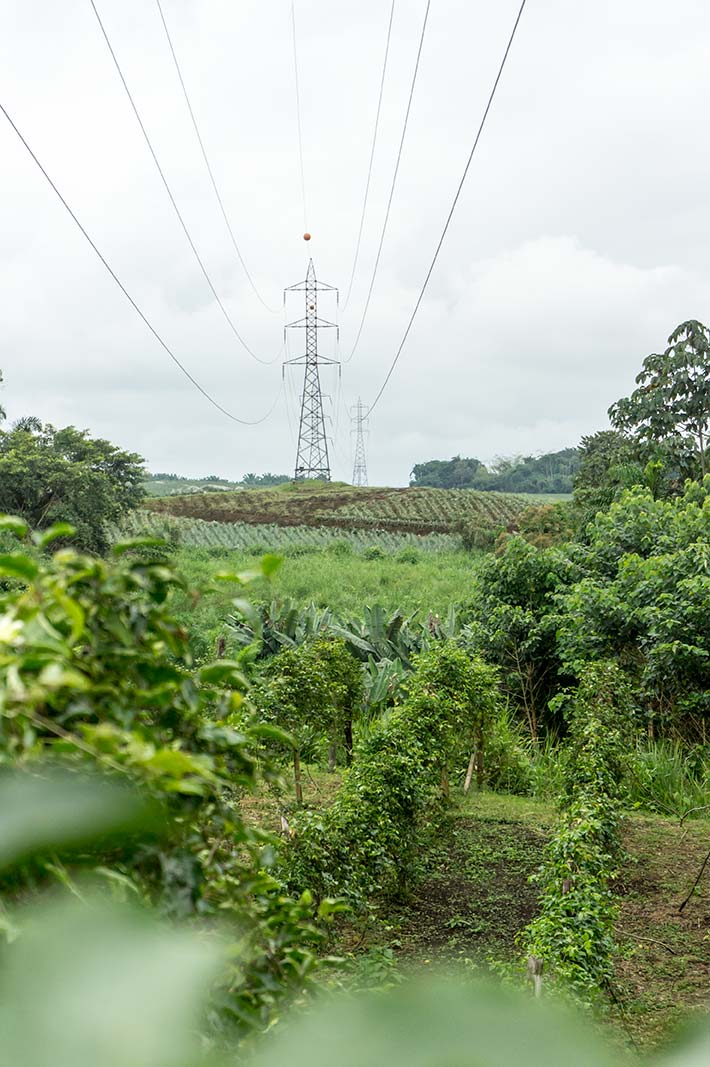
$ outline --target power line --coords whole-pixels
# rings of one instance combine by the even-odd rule
[[[281,392],[280,388],[275,401],[264,416],[256,420],[244,420],[234,415],[222,406],[206,391],[181,362],[148,319],[109,264],[52,179],[26,140],[2,103],[0,101],[0,110],[70,216],[101,262],[146,326],[171,359],[199,392],[219,411],[233,421],[245,426],[253,426],[261,424],[271,415],[277,404]]]
[[[271,307],[262,297],[248,269],[238,244],[223,203],[197,122],[168,27],[160,0],[156,0],[156,3],[188,111],[214,193],[236,254],[252,289],[254,293],[265,309],[272,313],[278,313],[280,309]]]
[[[501,77],[527,1],[522,0],[494,82],[466,164],[455,194],[438,243],[418,297],[401,341],[389,370],[381,387],[368,411],[369,416],[379,401],[390,379],[399,359],[420,306],[435,266],[465,182]]]
[[[356,337],[350,354],[343,362],[348,362],[352,359],[358,345],[368,311],[378,269],[393,199],[402,155],[420,62],[429,13],[431,0],[427,1],[417,54],[402,131],[386,211],[371,279],[365,304]]]
[[[223,315],[234,335],[245,350],[258,362],[265,365],[273,364],[280,354],[270,360],[264,360],[255,353],[240,334],[221,300],[192,238],[159,161],[114,51],[94,0],[89,0],[123,86],[158,172],[179,222],[196,260]]]
[[[353,264],[348,289],[343,305],[343,312],[347,307],[351,293],[358,261],[370,186],[379,125],[388,58],[395,5],[396,0],[392,0],[387,31],[385,50],[376,113],[370,157],[361,216],[360,221]]]
[[[306,192],[301,115],[301,109],[298,64],[295,7],[295,0],[291,0],[291,12],[292,34],[296,103],[298,142],[303,210],[304,232],[308,233],[308,218]]]

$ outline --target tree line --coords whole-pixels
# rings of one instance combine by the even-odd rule
[[[415,465],[411,471],[410,486],[455,489],[466,488],[487,491],[522,493],[554,493],[567,494],[572,492],[574,477],[580,465],[580,457],[578,448],[571,447],[536,457],[519,455],[509,457],[499,457],[487,466],[478,459],[456,456],[449,460],[432,460]]]

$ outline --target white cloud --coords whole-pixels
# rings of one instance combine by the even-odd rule
[[[569,444],[604,424],[607,406],[631,387],[641,362],[684,317],[707,317],[710,143],[701,135],[709,101],[710,10],[697,0],[578,3],[552,0],[527,8],[480,149],[410,339],[371,423],[370,481],[404,484],[413,463],[435,456],[532,452]],[[297,0],[310,247],[303,245],[288,1],[166,0],[165,10],[228,211],[253,276],[271,303],[280,305],[282,288],[302,277],[311,251],[321,278],[344,289],[349,277],[366,169],[388,8],[378,0]],[[224,421],[180,375],[110,281],[8,128],[0,124],[4,195],[0,204],[0,365],[6,378],[1,400],[12,418],[29,411],[56,423],[75,423],[144,453],[153,469],[225,473],[291,469],[294,448],[284,406],[258,430]],[[250,419],[266,411],[281,386],[279,367],[261,368],[235,342],[194,262],[145,148],[89,6],[14,1],[0,42],[1,98],[128,288],[187,367],[221,403]],[[392,216],[370,312],[355,359],[343,367],[342,405],[373,398],[396,350],[448,210],[518,0],[491,5],[440,0],[433,7]],[[263,312],[235,259],[211,195],[154,7],[137,0],[99,0],[99,8],[184,214],[225,304],[249,344],[268,358],[281,346],[282,317]],[[424,4],[398,4],[360,269],[342,328],[342,353],[348,355],[362,307],[384,209]],[[341,412],[334,475],[349,476],[349,425]],[[337,393],[331,372],[324,387]]]

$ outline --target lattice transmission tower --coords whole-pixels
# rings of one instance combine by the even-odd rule
[[[363,411],[362,401],[359,397],[357,403],[351,409],[351,420],[355,425],[351,433],[355,435],[355,450],[352,483],[355,486],[368,486],[368,479],[365,446],[365,437],[370,433],[366,426],[368,416]]]
[[[338,301],[338,288],[317,281],[313,262],[311,258],[308,267],[306,279],[286,289],[284,293],[284,303],[288,292],[305,292],[305,316],[286,325],[285,329],[305,329],[305,355],[284,362],[284,366],[295,365],[305,367],[299,426],[297,451],[294,480],[317,478],[329,481],[331,476],[319,369],[321,365],[340,365],[338,360],[318,355],[318,330],[325,328],[334,328],[339,331],[337,324],[318,317],[317,310],[318,293],[324,291],[334,292]]]

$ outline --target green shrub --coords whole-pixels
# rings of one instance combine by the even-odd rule
[[[486,738],[485,757],[485,781],[489,788],[496,791],[520,795],[530,795],[533,791],[533,771],[529,740],[511,714],[508,708],[503,708],[491,724]]]
[[[612,990],[614,945],[613,932],[617,911],[610,884],[615,874],[621,804],[624,794],[624,779],[633,719],[633,708],[629,686],[618,666],[602,662],[584,667],[578,688],[568,701],[569,737],[563,762],[563,786],[559,801],[561,812],[559,823],[547,850],[546,861],[538,877],[541,887],[541,914],[526,928],[521,937],[527,955],[541,961],[553,975],[581,1001],[589,1005]]]
[[[469,520],[461,520],[454,525],[454,532],[459,536],[461,545],[464,550],[469,552],[478,551],[492,551],[499,533],[499,528],[492,529],[488,526],[483,526]]]
[[[349,541],[344,539],[340,539],[334,541],[328,545],[327,551],[337,558],[343,558],[352,556],[354,551],[352,543]]]
[[[319,554],[321,550],[320,546],[311,544],[299,543],[300,544],[289,545],[280,550],[280,554],[287,558],[300,558],[305,556]]]
[[[399,563],[418,564],[421,560],[421,553],[413,546],[409,546],[400,550],[397,554],[396,558]]]
[[[54,535],[67,535],[62,527],[35,538],[32,552],[19,548],[0,557],[0,577],[13,577],[16,587],[0,593],[0,758],[6,769],[15,767],[42,780],[60,759],[74,772],[107,770],[159,804],[166,823],[159,840],[133,841],[121,852],[109,841],[78,857],[55,851],[0,882],[6,904],[52,879],[72,886],[72,865],[79,862],[110,885],[157,905],[165,915],[232,917],[240,937],[240,962],[229,966],[216,1015],[222,1026],[240,1031],[267,1026],[284,998],[300,990],[316,963],[311,903],[286,897],[271,873],[274,840],[244,820],[239,807],[240,795],[277,776],[267,761],[256,762],[262,730],[249,709],[241,662],[224,660],[193,668],[188,635],[169,612],[169,593],[182,581],[165,560],[141,557],[137,542],[116,546],[111,560],[105,561],[65,549],[48,558],[46,552]],[[16,534],[26,536],[23,524],[13,521]]]
[[[285,857],[284,875],[290,885],[311,888],[318,898],[341,894],[360,904],[378,894],[400,892],[407,882],[418,852],[421,829],[426,813],[435,810],[451,764],[471,748],[480,723],[490,717],[497,704],[495,672],[480,660],[471,658],[451,642],[443,642],[415,659],[416,671],[405,686],[405,699],[383,720],[375,725],[357,749],[355,764],[327,812],[299,820]]]
[[[274,723],[289,733],[285,743],[293,752],[294,776],[297,803],[302,803],[301,759],[318,752],[318,738],[326,738],[334,745],[345,733],[346,749],[351,749],[352,721],[361,712],[363,697],[363,682],[361,669],[342,640],[327,636],[315,636],[299,645],[287,648],[266,661],[259,680],[251,696],[262,719],[267,723]]]
[[[379,560],[386,558],[387,554],[382,548],[376,545],[373,545],[366,548],[363,553],[363,559],[370,561]]]

